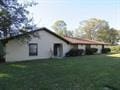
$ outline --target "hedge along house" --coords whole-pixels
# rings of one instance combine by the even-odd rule
[[[100,49],[104,46],[107,45],[107,44],[95,41],[79,39],[78,38],[62,37],[49,30],[46,28],[40,28],[40,29],[29,32],[27,33],[33,33],[39,35],[40,38],[32,37],[30,41],[26,43],[20,43],[18,40],[19,37],[20,39],[23,35],[14,36],[14,37],[7,38],[8,40],[8,41],[5,46],[6,53],[5,57],[5,61],[7,62],[20,61],[31,60],[42,59],[58,57],[64,57],[65,55],[70,49],[75,48],[84,49],[85,51],[85,48],[90,47],[95,47],[99,49],[98,53],[100,53]]]

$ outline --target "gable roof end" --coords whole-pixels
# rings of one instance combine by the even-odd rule
[[[44,27],[43,28],[39,28],[39,29],[28,32],[27,33],[29,34],[40,31],[44,30],[45,31],[49,33],[62,40],[67,43],[71,43],[69,41],[60,36],[48,29]],[[26,35],[24,34],[21,34],[14,36],[3,39],[1,39],[2,41],[6,40],[10,41],[8,40],[13,40],[13,39]]]

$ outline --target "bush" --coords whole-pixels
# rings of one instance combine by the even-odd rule
[[[111,52],[112,53],[120,53],[120,45],[116,45],[118,46],[110,46]]]
[[[82,49],[71,49],[71,50],[67,52],[65,56],[67,57],[74,56],[81,56],[83,54],[84,50]]]
[[[96,48],[87,48],[86,51],[86,55],[92,55],[96,53],[98,49]]]
[[[0,42],[0,62],[3,62],[4,61],[4,57],[5,53],[3,44]]]
[[[102,51],[102,53],[106,54],[110,52],[112,50],[109,48],[103,48]]]

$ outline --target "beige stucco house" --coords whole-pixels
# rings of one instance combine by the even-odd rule
[[[84,49],[85,51],[86,47],[91,47],[98,48],[98,49],[97,53],[101,53],[101,49],[105,46],[108,44],[106,44],[101,42],[95,41],[84,39],[75,38],[67,37],[62,37],[49,30],[46,28],[40,28],[40,29],[33,31],[29,32],[32,33],[36,33],[40,36],[39,38],[33,37],[32,38],[29,42],[25,43],[20,43],[17,38],[19,37],[19,39],[22,35],[15,36],[10,38],[7,39],[9,39],[6,45],[5,44],[6,49],[6,53],[5,60],[7,62],[19,61],[30,60],[42,59],[58,57],[64,57],[65,55],[70,49],[75,48]]]

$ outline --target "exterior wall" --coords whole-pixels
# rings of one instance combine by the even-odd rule
[[[83,49],[84,50],[83,55],[85,55],[85,53],[86,45],[78,45],[78,49]]]
[[[104,45],[104,48],[109,48],[109,45]]]
[[[51,51],[53,51],[53,47],[54,43],[62,43],[63,47],[63,55],[64,57],[65,53],[69,51],[71,47],[71,45],[67,44],[67,43],[51,34],[46,31],[42,30],[43,31],[39,31],[38,33],[40,36],[40,38],[32,38],[32,39],[29,43],[38,43],[38,56],[29,56],[29,47],[28,43],[24,43],[25,44],[21,43],[18,43],[17,39],[14,39],[10,41],[6,44],[6,62],[19,61],[26,60],[41,59],[46,58],[50,58],[52,54],[51,55]]]
[[[100,54],[102,49],[102,45],[90,45],[91,48],[97,48],[98,49],[97,53]],[[86,45],[78,45],[78,49],[82,49],[85,50],[86,49]],[[110,46],[108,45],[104,45],[104,48],[108,48]],[[73,46],[72,45],[72,47],[73,47]]]
[[[81,49],[85,50],[85,47],[87,46],[83,45],[78,45],[78,49]]]
[[[102,49],[102,45],[91,45],[91,48],[97,48],[98,49],[97,53],[100,54]]]

